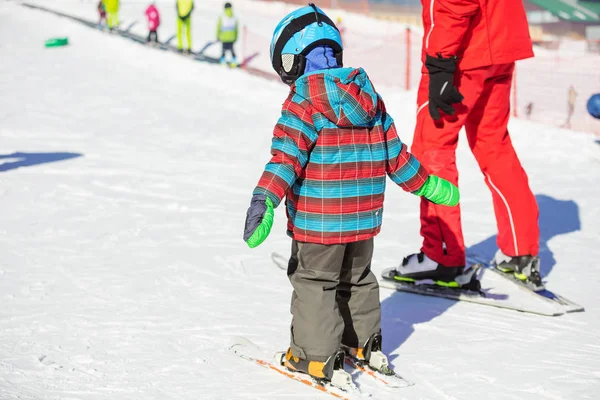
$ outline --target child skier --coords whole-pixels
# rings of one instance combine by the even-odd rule
[[[454,185],[427,172],[399,139],[392,119],[363,69],[342,68],[342,45],[338,29],[322,10],[312,4],[288,15],[277,25],[271,44],[272,67],[291,88],[274,131],[270,159],[253,193],[245,224],[244,239],[252,249],[266,240],[273,222],[274,209],[287,196],[288,233],[293,239],[287,274],[294,289],[291,307],[292,317],[290,347],[281,362],[289,369],[309,374],[314,378],[333,382],[347,382],[351,378],[343,369],[345,350],[360,361],[385,374],[393,374],[381,349],[379,286],[371,268],[373,237],[379,233],[382,217],[386,174],[404,190],[426,198],[435,203],[454,206],[459,202],[459,193]]]
[[[187,45],[187,53],[191,53],[192,44],[191,37],[191,14],[194,8],[194,4],[193,0],[176,0],[176,7],[178,16],[177,23],[177,30],[178,50],[183,53],[183,29],[185,28],[186,33]]]
[[[103,28],[106,24],[106,11],[102,0],[100,0],[97,5],[97,10],[99,15],[99,19],[98,26]]]
[[[158,10],[155,5],[155,1],[148,6],[145,12],[148,21],[148,25],[149,33],[147,38],[147,42],[151,42],[158,43],[157,29],[160,24],[160,16]]]
[[[103,0],[104,9],[106,10],[106,15],[107,25],[110,31],[113,31],[113,29],[118,29],[120,23],[118,15],[119,10],[120,0]]]
[[[230,51],[232,59],[230,64],[235,65],[237,61],[233,45],[237,41],[238,33],[238,23],[233,14],[231,3],[227,2],[224,7],[224,13],[219,18],[217,28],[217,40],[222,43],[222,55],[220,61],[221,65],[226,63],[226,51]]]

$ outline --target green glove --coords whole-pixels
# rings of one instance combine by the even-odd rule
[[[435,204],[451,206],[455,206],[459,203],[460,197],[459,190],[455,185],[444,179],[431,174],[422,187],[413,194],[424,197]]]
[[[252,199],[251,204],[247,212],[244,233],[244,239],[250,248],[254,248],[260,245],[268,236],[272,227],[274,218],[274,209],[272,201],[264,195],[255,195]]]

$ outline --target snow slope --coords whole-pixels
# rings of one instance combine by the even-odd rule
[[[244,335],[265,348],[283,350],[288,343],[290,286],[285,275],[269,261],[270,252],[286,253],[290,242],[284,234],[284,210],[278,210],[271,238],[258,249],[249,250],[240,238],[250,194],[269,155],[270,134],[286,92],[284,85],[148,48],[8,1],[0,4],[0,118],[0,203],[3,211],[0,232],[0,399],[301,399],[326,398],[314,390],[248,364],[226,350],[232,335]],[[511,126],[513,139],[540,202],[543,270],[549,288],[588,307],[585,313],[550,318],[382,290],[384,348],[399,371],[417,384],[397,392],[378,391],[376,399],[595,399],[600,390],[600,293],[597,288],[600,273],[594,261],[600,258],[599,145],[588,135],[565,135],[569,132],[517,120]],[[495,222],[489,193],[465,143],[460,144],[459,155],[466,240],[473,252],[489,256],[494,250]],[[378,273],[419,247],[417,199],[389,185],[383,232],[377,237],[373,269]],[[414,119],[414,94],[381,89],[403,139],[409,143]],[[67,48],[44,49],[43,40],[65,34],[72,42]]]

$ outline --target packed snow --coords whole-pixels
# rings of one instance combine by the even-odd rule
[[[227,349],[233,336],[244,336],[270,352],[284,350],[288,345],[291,288],[284,271],[277,269],[270,258],[272,252],[287,254],[291,241],[285,234],[285,211],[279,208],[270,238],[258,248],[250,250],[240,238],[251,193],[269,156],[271,133],[287,91],[284,85],[236,70],[195,62],[184,57],[143,46],[13,2],[1,2],[0,7],[0,144],[0,201],[3,209],[0,233],[0,399],[140,399],[324,399],[332,397],[242,360]],[[381,289],[384,347],[397,371],[416,384],[399,390],[375,387],[375,399],[595,399],[600,391],[600,271],[596,265],[600,255],[600,146],[593,136],[515,119],[509,129],[540,205],[542,273],[549,289],[585,306],[587,311],[554,318]],[[464,139],[458,149],[464,231],[470,251],[489,257],[495,250],[495,224],[490,194]],[[417,198],[388,183],[383,229],[377,238],[373,266],[377,275],[420,247]],[[410,143],[415,120],[415,94],[382,85],[379,89],[404,141]],[[254,22],[268,32],[287,9],[277,4],[270,18]],[[68,35],[71,44],[61,48],[44,49],[44,39]],[[196,6],[214,10],[209,21],[211,31],[221,3],[210,0]],[[85,7],[96,7],[93,2],[71,2],[75,14]],[[250,10],[255,3],[236,2]]]

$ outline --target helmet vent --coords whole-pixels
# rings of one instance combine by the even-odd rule
[[[285,72],[288,73],[292,71],[294,64],[295,55],[293,54],[282,54],[281,57],[282,61],[282,65]]]

